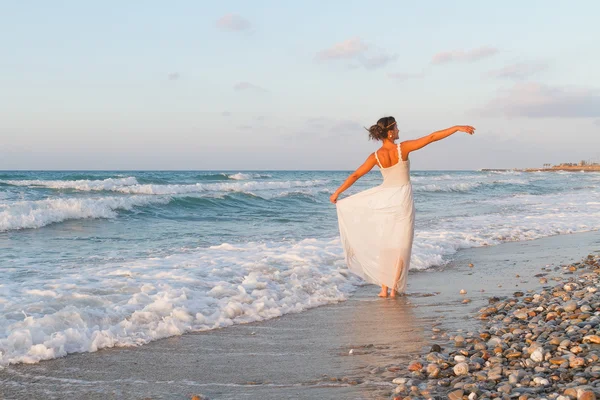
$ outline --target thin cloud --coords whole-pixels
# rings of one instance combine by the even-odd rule
[[[396,60],[399,57],[395,54],[388,54],[382,53],[377,55],[369,57],[362,57],[358,59],[366,69],[375,69],[383,67],[388,64]]]
[[[477,110],[480,114],[490,116],[500,116],[536,118],[600,118],[600,91],[596,89],[583,87],[564,87],[530,83],[519,83],[510,89],[500,92],[498,96],[490,101],[484,108]]]
[[[234,90],[240,92],[244,91],[251,92],[260,93],[264,93],[268,92],[267,90],[257,85],[253,84],[249,82],[239,82],[234,85]]]
[[[219,19],[216,24],[219,29],[226,31],[236,32],[249,31],[252,26],[250,22],[246,19],[236,14],[227,14]]]
[[[232,113],[228,111],[223,111],[221,114],[221,116],[228,118],[229,117],[233,114]]]
[[[399,57],[395,54],[390,54],[373,46],[367,44],[359,38],[355,37],[336,44],[329,48],[320,51],[316,54],[315,59],[320,62],[342,60],[350,60],[354,62],[348,67],[354,69],[361,66],[367,69],[371,70],[383,67],[394,61]]]
[[[505,79],[522,80],[528,78],[537,73],[546,70],[548,66],[544,63],[517,63],[515,64],[509,65],[497,70],[493,70],[487,73],[488,77]]]
[[[180,79],[181,75],[177,72],[176,72],[168,74],[168,78],[169,80],[174,81]]]
[[[369,46],[363,42],[360,38],[356,37],[333,45],[333,46],[327,49],[319,51],[315,57],[319,61],[347,59],[352,59],[368,50]]]
[[[432,64],[437,65],[449,63],[454,62],[473,62],[478,61],[485,58],[490,57],[498,53],[498,49],[491,47],[482,47],[466,51],[458,50],[438,53],[433,56],[431,62]]]
[[[423,71],[419,73],[389,73],[388,76],[389,78],[394,79],[398,81],[405,81],[413,79],[420,79],[425,77],[425,72]]]

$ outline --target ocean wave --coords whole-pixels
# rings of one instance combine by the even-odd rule
[[[137,185],[139,181],[134,177],[127,177],[123,178],[109,178],[102,180],[20,180],[6,180],[0,181],[2,183],[15,186],[36,187],[40,187],[54,189],[70,189],[84,191],[107,191],[116,190],[119,188],[124,186]]]
[[[243,180],[258,179],[271,178],[272,176],[268,174],[250,173],[243,173],[239,173],[231,174],[227,175],[228,178],[234,180]]]
[[[288,191],[275,191],[256,193],[249,191],[235,190],[227,192],[181,193],[174,195],[138,195],[119,197],[112,196],[95,198],[56,198],[41,200],[19,201],[12,201],[0,205],[0,232],[21,229],[40,228],[50,224],[71,220],[97,218],[117,218],[119,210],[131,210],[135,208],[142,210],[146,207],[160,205],[164,212],[176,212],[177,208],[197,209],[201,212],[226,206],[242,206],[247,207],[258,206],[257,201],[281,200],[319,202],[318,195],[331,193],[330,189],[310,190],[300,190],[293,187]],[[0,192],[0,201],[4,194]]]
[[[167,195],[183,194],[188,193],[197,193],[210,191],[215,192],[247,192],[265,190],[283,189],[320,186],[330,182],[326,180],[309,180],[305,181],[262,181],[234,182],[185,184],[158,185],[152,184],[127,186],[114,189],[119,192],[130,194]]]
[[[51,224],[71,220],[95,218],[116,218],[118,210],[130,210],[136,207],[159,203],[165,204],[169,202],[170,198],[164,198],[144,196],[137,196],[133,197],[118,197],[88,198],[80,199],[76,198],[39,200],[35,201],[22,201],[0,205],[0,232],[5,231],[32,228],[39,228]]]
[[[413,189],[417,192],[468,192],[478,188],[499,186],[506,185],[530,185],[529,181],[522,179],[510,179],[487,181],[476,181],[458,182],[454,179],[455,183],[445,184],[426,184],[428,185],[415,184]]]
[[[358,278],[348,273],[343,264],[339,242],[308,239],[296,242],[249,243],[241,245],[227,244],[163,258],[145,259],[124,264],[64,270],[60,277],[29,285],[10,281],[1,288],[5,300],[0,321],[0,366],[18,363],[33,363],[77,352],[93,352],[103,348],[140,345],[155,340],[194,331],[205,331],[239,324],[265,320],[323,305],[345,300],[360,283]],[[126,280],[127,291],[122,289]]]
[[[128,194],[163,195],[171,195],[212,191],[221,192],[247,192],[251,191],[320,186],[329,183],[329,180],[281,181],[252,181],[244,182],[234,178],[235,182],[225,182],[182,184],[141,184],[133,177],[125,178],[111,178],[103,180],[63,181],[46,181],[42,180],[0,181],[4,183],[16,186],[41,187],[55,189],[69,189],[83,191],[110,191]]]
[[[253,173],[247,172],[229,173],[222,172],[220,173],[207,173],[196,175],[195,178],[201,181],[215,181],[238,180],[264,179],[272,177],[271,175],[262,173]]]
[[[447,185],[430,184],[428,185],[415,185],[413,189],[417,192],[467,192],[471,190],[479,187],[483,185],[483,182],[468,182],[466,183],[455,183]]]

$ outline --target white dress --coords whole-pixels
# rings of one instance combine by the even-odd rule
[[[348,269],[369,283],[384,285],[401,293],[405,292],[410,261],[414,232],[414,205],[410,175],[409,161],[402,161],[400,144],[398,144],[399,163],[383,169],[375,151],[375,156],[383,177],[383,183],[378,186],[358,193],[340,200],[336,203],[341,240]]]

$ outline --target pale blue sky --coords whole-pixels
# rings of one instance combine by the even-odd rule
[[[377,147],[360,126],[369,126],[382,116],[393,115],[398,120],[402,139],[414,138],[456,124],[472,124],[478,129],[474,137],[458,134],[410,156],[416,169],[464,169],[536,166],[546,162],[600,160],[600,52],[599,3],[593,0],[570,3],[559,1],[448,2],[444,1],[273,1],[105,1],[0,1],[0,139],[0,169],[354,169]]]

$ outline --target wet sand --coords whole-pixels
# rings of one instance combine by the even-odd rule
[[[394,300],[377,298],[378,287],[363,286],[347,301],[267,321],[165,339],[137,348],[118,348],[74,355],[33,365],[16,365],[0,370],[0,399],[190,399],[193,394],[202,394],[212,399],[282,399],[365,399],[388,398],[395,385],[390,382],[418,353],[441,340],[431,334],[434,326],[449,330],[469,330],[478,327],[477,312],[491,296],[501,296],[539,287],[539,278],[534,276],[545,272],[540,268],[559,266],[600,250],[600,232],[558,236],[543,239],[460,251],[451,264],[442,269],[410,274],[408,295]],[[466,296],[458,294],[461,289],[467,290]],[[471,299],[470,303],[462,304],[464,298]]]

